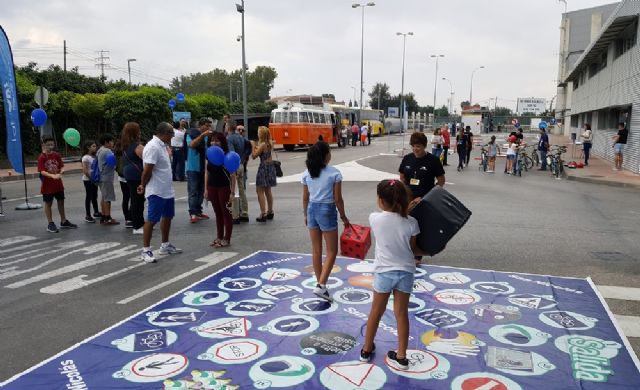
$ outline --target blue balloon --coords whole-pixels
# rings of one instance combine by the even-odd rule
[[[47,115],[45,111],[41,108],[37,108],[32,111],[31,115],[31,119],[34,125],[36,126],[40,126],[44,125],[47,119]]]
[[[168,102],[168,105],[170,109],[174,109],[176,105],[176,101],[174,99],[170,99]]]
[[[105,161],[106,165],[112,168],[115,168],[116,166],[116,156],[112,153],[110,153],[106,156]]]
[[[239,154],[233,151],[231,151],[226,154],[224,158],[224,165],[225,169],[231,173],[234,173],[239,169],[241,160]]]
[[[217,166],[221,166],[224,164],[225,158],[224,152],[222,148],[218,146],[210,146],[207,150],[206,154],[207,158],[208,161],[213,165]]]
[[[546,121],[541,121],[539,124],[539,128],[541,129],[545,129],[549,126],[548,125]]]
[[[177,93],[176,96],[176,98],[179,103],[183,103],[185,100],[185,95],[182,93]]]

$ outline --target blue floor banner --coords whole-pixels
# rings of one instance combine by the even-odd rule
[[[372,298],[373,263],[338,257],[327,285],[335,300],[330,304],[312,294],[315,281],[310,255],[261,251],[237,262],[91,338],[4,382],[2,389],[248,389],[287,388],[310,389],[452,389],[457,390],[582,389],[639,389],[640,379],[639,361],[615,324],[609,311],[590,279],[570,278],[425,265],[418,268],[409,305],[410,316],[409,369],[401,371],[388,364],[386,352],[397,347],[397,333],[392,301],[383,316],[376,339],[376,353],[369,364],[358,361]]]

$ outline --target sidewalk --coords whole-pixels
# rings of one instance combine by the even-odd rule
[[[589,161],[589,165],[582,169],[570,169],[565,167],[565,172],[568,180],[622,187],[636,188],[640,189],[640,175],[627,170],[617,171],[613,170],[613,163],[592,154]],[[577,145],[574,157],[571,154],[573,150],[570,138],[562,136],[550,135],[550,141],[552,145],[565,144],[568,150],[564,157],[565,163],[572,161],[581,162],[585,161],[578,149]]]

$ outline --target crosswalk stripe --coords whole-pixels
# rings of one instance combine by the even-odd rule
[[[597,288],[600,292],[604,298],[611,299],[627,300],[640,301],[640,288],[631,287],[609,286],[602,286],[598,285]]]
[[[618,323],[624,334],[627,338],[632,337],[640,337],[640,317],[634,316],[614,315]]]

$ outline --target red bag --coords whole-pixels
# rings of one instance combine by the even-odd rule
[[[358,258],[364,260],[367,253],[371,246],[371,227],[352,224],[350,226],[345,228],[340,238],[341,255],[347,257]]]

